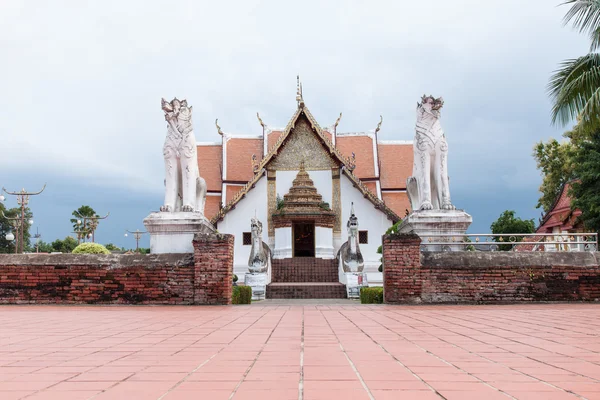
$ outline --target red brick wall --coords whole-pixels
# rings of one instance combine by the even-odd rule
[[[43,303],[60,304],[231,304],[234,238],[230,235],[197,236],[194,242],[195,254],[110,255],[52,254],[0,255],[0,304]]]
[[[221,234],[209,235],[197,234],[194,239],[193,243],[194,247],[194,267],[195,279],[194,302],[197,304],[207,304],[211,305],[226,304],[231,304],[233,277],[233,268],[234,236]]]
[[[383,243],[384,269],[384,300],[388,303],[422,302],[427,303],[487,303],[533,301],[600,301],[600,254],[588,252],[427,252],[418,255],[419,239],[409,235],[385,235]]]
[[[13,303],[105,303],[148,304],[192,304],[194,300],[194,280],[193,259],[191,254],[175,255],[81,255],[66,254],[62,255],[0,255],[0,303],[6,304]]]
[[[405,235],[393,234],[391,235],[385,235],[383,241],[383,257],[384,271],[383,275],[384,293],[384,302],[389,303],[412,302],[420,302],[421,283],[420,279],[420,246],[421,240],[418,235],[411,234]]]

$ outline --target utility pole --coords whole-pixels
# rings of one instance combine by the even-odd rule
[[[139,241],[142,237],[144,233],[145,234],[148,232],[144,231],[139,231],[139,229],[135,229],[137,230],[134,232],[127,230],[124,236],[127,237],[129,232],[130,233],[133,234],[136,241],[136,252],[138,252],[139,248]]]
[[[20,227],[20,231],[18,234],[18,247],[20,247],[19,253],[23,253],[24,249],[24,231],[26,227],[25,220],[25,209],[29,202],[30,196],[38,195],[45,190],[46,184],[44,184],[43,188],[38,192],[27,192],[24,188],[19,192],[11,192],[7,191],[3,186],[2,190],[7,194],[17,196],[17,204],[21,206]]]
[[[95,230],[97,226],[97,221],[105,219],[109,216],[109,211],[106,216],[102,217],[97,216],[93,217],[82,216],[77,213],[77,217],[82,218],[77,220],[77,225],[82,227],[78,230],[84,234],[82,235],[78,234],[78,244],[80,243],[80,239],[83,235],[85,242],[85,237],[89,237],[90,233],[91,235],[92,242],[95,242]],[[88,221],[94,221],[88,226]]]

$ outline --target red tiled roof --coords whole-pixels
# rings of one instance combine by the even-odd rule
[[[226,190],[226,194],[224,204],[226,204],[232,200],[235,196],[243,187],[244,186],[232,185],[227,185]]]
[[[268,134],[267,139],[267,152],[271,150],[283,132],[279,131],[273,131]]]
[[[413,161],[413,144],[380,144],[378,146],[379,151],[380,171],[380,180],[382,189],[406,189],[406,179],[412,175]],[[403,211],[400,215],[404,215]]]
[[[220,207],[221,197],[222,196],[207,196],[206,199],[205,210],[204,215],[205,213],[206,218],[211,219],[218,213]]]
[[[197,147],[199,170],[200,176],[206,181],[208,191],[221,191],[222,181],[221,182],[222,172],[221,170],[222,166],[222,145],[202,145]]]
[[[225,179],[228,181],[241,181],[246,182],[250,180],[254,175],[252,168],[252,154],[256,155],[258,161],[260,161],[263,151],[263,143],[262,138],[255,138],[250,139],[246,138],[231,138],[225,142],[225,146],[227,167]]]
[[[354,152],[356,167],[353,172],[359,179],[375,177],[375,173],[373,147],[373,140],[370,136],[364,135],[353,135],[351,136],[337,136],[336,141],[336,146],[347,160]]]
[[[406,215],[406,210],[411,210],[410,202],[408,196],[406,192],[382,192],[383,200],[388,207],[393,210],[396,214],[402,218]]]

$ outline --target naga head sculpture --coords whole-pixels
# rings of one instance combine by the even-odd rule
[[[418,108],[423,108],[428,109],[434,111],[438,111],[443,107],[444,103],[444,101],[442,97],[436,98],[430,95],[429,96],[425,95],[423,95],[421,101],[421,103],[418,103]]]
[[[349,219],[347,223],[347,227],[349,236],[353,236],[357,235],[358,231],[358,219],[355,214],[354,211],[353,203],[352,202],[351,210],[351,214]]]
[[[251,219],[251,230],[254,236],[255,235],[262,236],[262,223],[255,217]]]

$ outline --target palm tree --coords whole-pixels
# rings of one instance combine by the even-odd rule
[[[572,5],[564,18],[564,25],[571,23],[579,32],[588,34],[591,40],[590,53],[579,58],[566,60],[561,63],[560,67],[551,77],[548,87],[548,91],[554,103],[552,110],[552,122],[560,124],[564,126],[579,116],[583,123],[595,127],[600,127],[600,54],[596,53],[600,46],[600,0],[567,0],[561,5]]]

